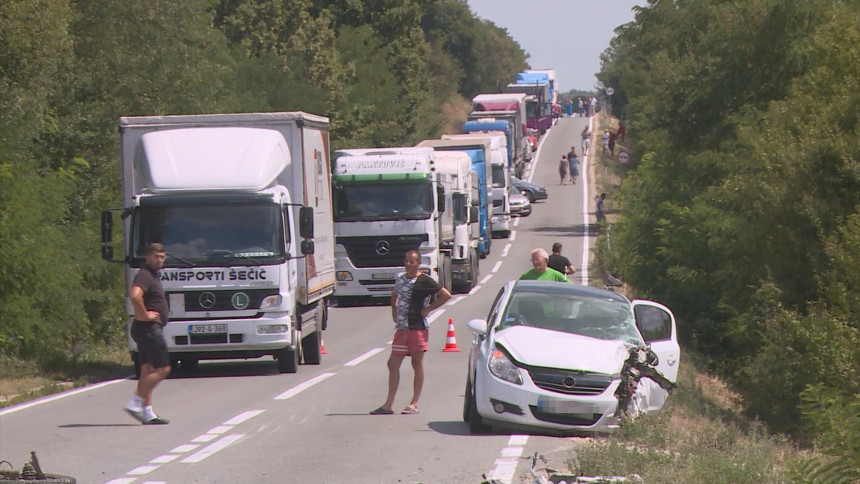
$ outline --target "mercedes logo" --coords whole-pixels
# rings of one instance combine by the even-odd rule
[[[387,255],[391,251],[390,244],[387,240],[381,240],[376,243],[375,250],[378,255],[383,256]]]
[[[574,388],[576,384],[575,378],[571,376],[567,376],[563,379],[562,383],[565,388]]]
[[[199,297],[198,301],[201,307],[205,309],[210,309],[215,306],[216,299],[215,295],[211,292],[203,292]]]
[[[234,308],[241,310],[247,308],[249,304],[249,297],[246,293],[242,292],[237,292],[231,297],[231,302]]]

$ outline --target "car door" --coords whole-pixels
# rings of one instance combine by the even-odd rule
[[[658,356],[659,360],[657,368],[667,379],[673,382],[677,381],[678,370],[680,357],[680,348],[677,338],[676,323],[674,315],[667,307],[655,302],[635,299],[632,303],[637,326],[644,339]],[[648,383],[652,390],[648,403],[648,412],[655,412],[661,408],[668,394],[655,383],[648,378]]]

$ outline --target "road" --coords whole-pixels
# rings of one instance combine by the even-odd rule
[[[584,177],[575,185],[559,186],[556,161],[574,145],[579,153],[579,134],[587,120],[583,118],[565,118],[545,136],[525,178],[549,187],[549,200],[535,203],[531,216],[517,219],[510,240],[494,239],[491,256],[481,261],[480,284],[468,295],[458,295],[431,315],[430,350],[425,356],[426,380],[417,415],[372,416],[367,413],[384,402],[387,384],[386,363],[393,327],[388,306],[333,308],[323,342],[328,353],[320,366],[302,366],[296,374],[277,374],[273,360],[202,362],[195,373],[174,375],[159,386],[154,395],[155,410],[172,421],[167,426],[140,426],[121,410],[137,383],[130,379],[105,382],[0,411],[0,458],[20,467],[35,449],[45,472],[73,476],[81,483],[229,483],[242,482],[396,483],[403,482],[442,483],[481,482],[483,473],[506,482],[518,482],[528,466],[524,457],[538,452],[563,465],[577,439],[545,436],[516,429],[495,428],[492,434],[472,436],[461,419],[468,353],[472,337],[466,322],[484,317],[500,286],[530,268],[530,250],[560,241],[578,271],[573,282],[588,282],[588,271],[583,269],[595,229],[589,231],[590,205]],[[396,407],[406,406],[411,395],[412,370],[407,361],[403,365]],[[459,352],[444,352],[449,318],[453,323]]]

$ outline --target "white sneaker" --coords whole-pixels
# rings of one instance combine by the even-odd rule
[[[138,407],[136,409],[131,403],[127,403],[124,407],[124,410],[131,416],[140,422],[144,421],[143,409]]]

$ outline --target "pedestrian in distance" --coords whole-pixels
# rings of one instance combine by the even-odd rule
[[[427,275],[419,272],[420,266],[420,253],[416,250],[409,250],[405,255],[404,265],[405,271],[397,275],[391,297],[392,316],[395,326],[395,334],[393,339],[391,353],[387,363],[389,373],[387,398],[384,404],[369,413],[373,415],[389,415],[394,413],[394,402],[400,379],[400,367],[405,357],[410,356],[414,372],[413,393],[410,403],[402,410],[400,414],[419,414],[418,403],[424,381],[423,357],[428,348],[429,328],[427,316],[450,299],[451,293]],[[435,300],[430,301],[435,294]]]
[[[560,185],[564,185],[568,175],[568,171],[569,165],[566,155],[562,155],[558,168],[560,177]]]
[[[596,217],[598,223],[602,223],[606,221],[604,205],[606,197],[606,193],[601,193],[596,199],[595,204],[596,202]]]
[[[614,150],[616,142],[617,134],[615,131],[610,130],[609,132],[609,136],[608,145],[611,155],[614,156]]]
[[[624,140],[625,142],[626,128],[626,120],[622,117],[618,120],[619,126],[616,133],[619,140],[623,142]]]
[[[575,273],[575,269],[567,257],[566,257],[561,254],[562,248],[562,243],[557,242],[552,245],[552,254],[549,255],[547,264],[549,268],[553,269],[564,275],[571,275]]]
[[[572,184],[576,184],[579,173],[579,160],[572,146],[568,159],[570,168],[570,177]]]
[[[567,110],[567,115],[569,118],[574,116],[574,111],[573,104],[572,100],[568,99],[567,102],[566,106]]]
[[[570,282],[562,273],[547,266],[549,257],[545,249],[538,248],[531,251],[531,261],[533,268],[525,272],[520,276],[520,280],[537,280],[563,282]]]
[[[604,131],[604,132],[602,136],[602,154],[605,154],[609,146],[610,135],[610,131],[607,127]]]
[[[591,133],[587,125],[583,129],[581,133],[582,145],[582,152],[584,157],[588,155],[588,150],[590,145],[590,141]]]
[[[136,392],[124,407],[125,411],[143,424],[169,424],[168,420],[156,415],[152,408],[152,394],[155,387],[170,374],[170,364],[166,341],[163,335],[163,326],[167,324],[169,312],[163,287],[158,274],[164,263],[166,255],[164,246],[158,243],[151,243],[146,247],[145,262],[134,277],[129,298],[134,309],[134,316],[130,333],[137,346],[140,371]]]

